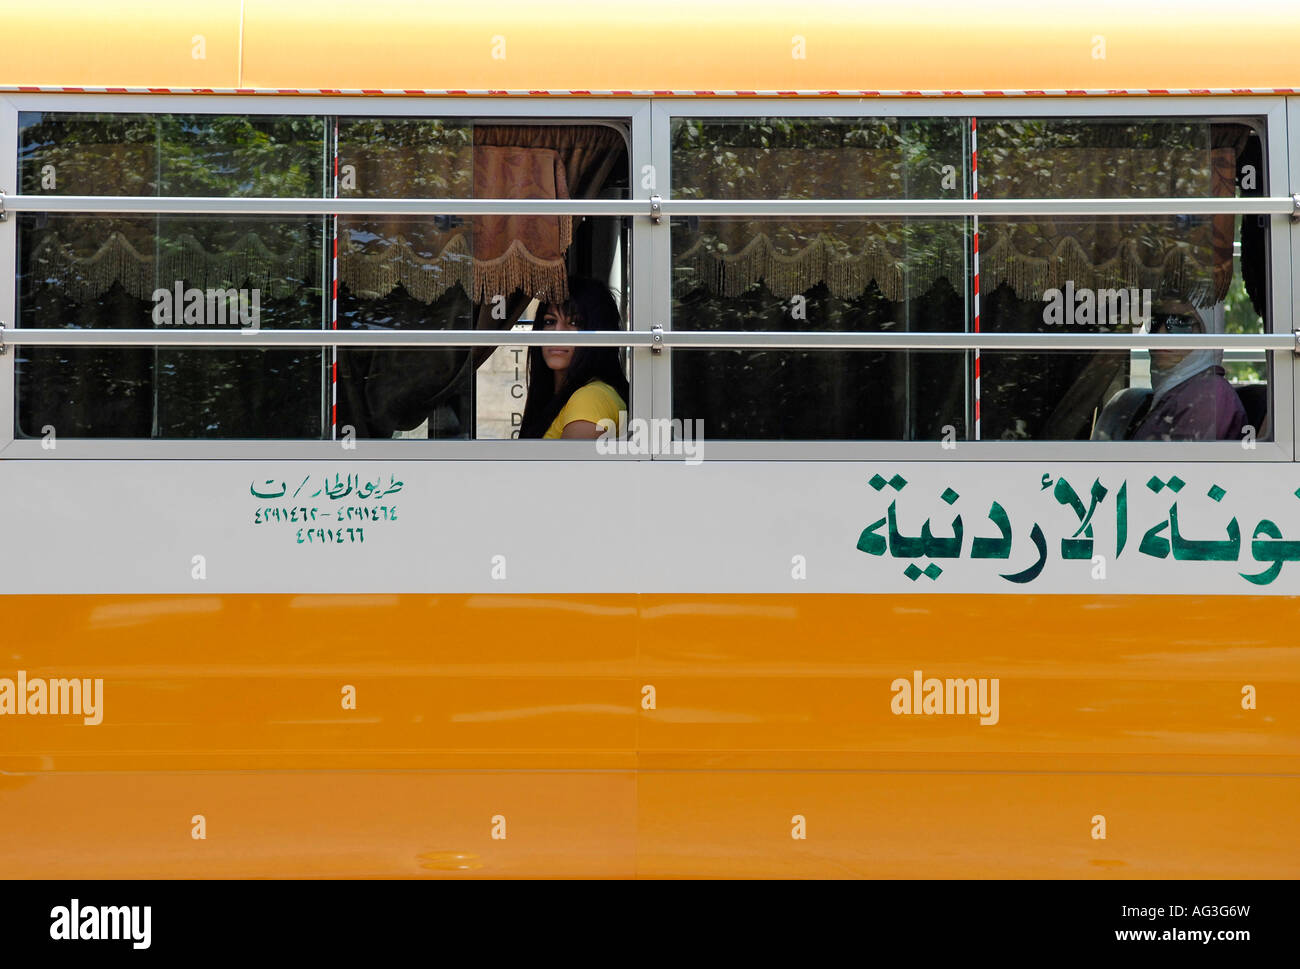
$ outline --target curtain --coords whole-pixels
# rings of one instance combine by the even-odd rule
[[[698,289],[734,298],[760,282],[782,300],[823,283],[834,297],[852,300],[874,283],[891,302],[916,297],[941,277],[959,281],[965,272],[964,220],[800,220],[740,218],[674,220],[674,293],[679,297]],[[1073,281],[1076,287],[1149,289],[1179,293],[1200,304],[1222,300],[1232,280],[1232,215],[1197,217],[1041,217],[980,219],[981,287],[989,291],[1004,283],[1021,299],[1040,302],[1044,291]],[[1095,125],[1083,135],[1061,123],[1036,127],[1031,123],[998,125],[980,135],[979,188],[981,198],[1052,197],[1230,197],[1235,195],[1236,163],[1250,130],[1243,125],[1181,125],[1177,138],[1162,139],[1159,127],[1148,123],[1118,124],[1108,131]],[[689,186],[689,197],[712,198],[920,198],[904,184],[911,171],[894,151],[826,151],[729,144],[725,148],[688,146],[674,150],[674,185]]]
[[[1073,283],[1076,288],[1102,289],[1133,288],[1178,295],[1200,306],[1222,301],[1232,282],[1233,215],[1206,216],[1129,216],[980,218],[982,285],[992,289],[1005,282],[1018,298],[1039,302],[1045,290]],[[981,198],[1050,196],[1083,198],[1130,197],[1233,197],[1236,192],[1236,162],[1250,131],[1239,125],[1211,125],[1208,144],[1173,144],[1136,148],[1129,145],[1045,148],[1033,151],[1006,150],[991,157],[987,180],[981,155]]]
[[[350,220],[341,228],[339,280],[358,296],[374,299],[384,297],[399,285],[420,301],[431,304],[457,285],[477,303],[490,302],[493,295],[549,298],[566,296],[567,254],[574,233],[572,216],[480,216],[467,219],[386,219]],[[613,129],[596,126],[475,126],[471,146],[415,146],[405,153],[382,159],[382,197],[421,196],[422,184],[417,168],[427,165],[463,165],[470,174],[447,187],[461,190],[454,197],[541,199],[590,198],[600,190],[624,146],[621,134]],[[367,174],[358,168],[358,185]]]
[[[380,299],[399,285],[420,301],[431,304],[457,284],[477,302],[518,291],[542,298],[566,295],[566,258],[575,220],[566,216],[482,216],[466,220],[390,218],[340,219],[339,280],[361,298]],[[352,166],[355,191],[342,190],[341,197],[436,197],[465,198],[585,199],[599,191],[624,147],[620,132],[600,126],[475,126],[472,145],[458,144],[441,132],[430,144],[358,145],[353,158],[344,144],[344,160]],[[31,258],[44,284],[55,285],[76,302],[95,300],[117,283],[133,298],[149,301],[159,279],[183,279],[188,287],[258,286],[270,296],[283,296],[300,284],[319,285],[319,258],[270,224],[242,232],[236,241],[214,247],[188,231],[155,236],[153,218],[79,221],[78,228],[103,227],[103,232],[43,233]],[[148,149],[133,145],[79,147],[76,170],[86,175],[76,183],[86,193],[118,194],[152,166],[144,164]],[[75,171],[60,176],[70,183]]]
[[[400,328],[465,326],[458,318],[469,313],[476,329],[510,329],[534,298],[562,298],[567,295],[568,262],[577,219],[567,216],[484,216],[467,219],[392,219],[340,226],[340,283]],[[420,195],[420,171],[440,156],[469,166],[450,186],[474,197],[529,198],[596,197],[621,159],[626,165],[624,136],[616,129],[594,125],[491,125],[473,127],[471,145],[415,145],[400,159],[387,158],[386,193]],[[418,351],[402,350],[350,351],[339,356],[347,417],[364,437],[387,437],[397,430],[412,430],[437,411],[451,408],[464,433],[472,411],[470,375],[493,349],[436,348]],[[396,314],[383,309],[395,300],[404,308]],[[428,304],[422,313],[411,301]]]

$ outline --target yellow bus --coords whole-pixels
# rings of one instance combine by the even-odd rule
[[[12,878],[259,877],[757,877],[1272,878],[1300,876],[1300,647],[1300,475],[1295,462],[1300,105],[1296,7],[1179,3],[1176,14],[1104,2],[1039,23],[1028,4],[866,5],[829,3],[383,5],[260,0],[103,4],[57,0],[9,10],[0,87],[0,486],[9,513],[0,534],[0,874]]]

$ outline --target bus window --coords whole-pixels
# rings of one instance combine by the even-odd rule
[[[674,350],[672,379],[674,417],[702,420],[709,436],[724,439],[775,440],[938,440],[950,424],[961,438],[966,432],[965,356],[959,351],[701,350]],[[858,297],[837,297],[824,282],[782,299],[760,284],[730,299],[699,289],[674,299],[674,328],[773,331],[961,332],[966,312],[965,295],[946,277],[939,277],[921,294],[890,301],[874,284]]]
[[[619,293],[625,320],[629,226],[620,218],[556,216],[339,218],[339,327],[355,329],[508,329],[530,319],[536,299],[564,297],[573,274],[603,280]],[[603,124],[510,125],[422,118],[338,119],[341,198],[627,198],[628,150],[622,130]],[[508,439],[519,435],[526,391],[526,351],[505,345],[493,351],[458,348],[401,349],[367,348],[339,352],[337,427],[350,427],[359,438]]]
[[[985,332],[1092,332],[1261,333],[1267,331],[1267,219],[1224,215],[980,218],[981,325]],[[1157,350],[1041,353],[984,352],[981,356],[983,435],[992,439],[1194,441],[1269,437],[1268,374],[1265,354]],[[980,198],[1055,197],[1075,198],[1224,197],[1265,193],[1265,168],[1257,129],[1244,123],[1215,123],[1205,120],[979,119],[979,183]]]
[[[323,319],[322,276],[324,237],[321,218],[21,213],[18,217],[18,326],[146,329],[166,326],[320,328]],[[72,438],[319,438],[323,355],[319,349],[234,350],[219,352],[188,348],[31,347],[19,349],[16,364],[16,437],[41,437],[45,427]],[[323,119],[314,117],[22,112],[19,117],[19,180],[23,193],[65,195],[318,196],[324,184]]]
[[[279,217],[20,213],[18,229],[19,325],[23,327],[319,329],[509,329],[535,298],[563,297],[570,275],[597,278],[612,286],[626,320],[629,228],[625,219],[560,216]],[[462,120],[23,112],[20,117],[20,181],[25,194],[250,197],[624,199],[628,193],[627,144],[622,130],[611,124],[492,125]],[[516,437],[524,404],[511,368],[488,365],[480,388],[476,373],[488,358],[507,359],[512,348],[355,349],[91,348],[34,347],[18,351],[16,428],[18,437],[40,437],[50,426],[64,438],[282,439]],[[326,258],[337,232],[337,262]]]
[[[1175,214],[1154,216],[1033,216],[962,219],[675,218],[672,223],[673,328],[763,331],[1126,333],[1164,326],[1172,306],[1188,308],[1167,332],[1260,333],[1268,331],[1267,217]],[[995,352],[678,350],[673,355],[673,417],[703,420],[711,436],[724,439],[847,440],[1197,440],[1270,438],[1268,362],[1265,353],[1102,351]],[[1208,198],[1266,194],[1261,122],[1194,119],[678,119],[672,128],[673,197],[722,199],[957,198]]]
[[[965,223],[960,219],[838,220],[710,217],[671,220],[674,330],[963,332],[969,312],[965,281],[968,257]],[[938,439],[950,424],[964,438],[968,421],[963,353],[754,350],[680,350],[673,353],[673,417],[703,420],[709,436],[726,439],[887,440]],[[961,119],[677,119],[672,128],[673,197],[715,199],[962,198],[966,187],[965,145]]]

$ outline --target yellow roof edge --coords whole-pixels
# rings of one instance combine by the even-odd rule
[[[1096,0],[1074,11],[1053,10],[1048,23],[1024,0],[889,5],[819,0],[714,0],[710,3],[660,0],[648,11],[633,3],[595,8],[571,1],[541,5],[513,0],[454,10],[416,0],[363,4],[333,0],[244,0],[220,0],[135,0],[129,10],[91,0],[51,0],[8,12],[7,32],[14,39],[0,65],[0,89],[106,88],[157,91],[528,94],[795,94],[815,96],[1018,93],[1287,92],[1300,89],[1300,4],[1244,2],[1225,18],[1222,4],[1196,0],[1138,8],[1115,0]]]

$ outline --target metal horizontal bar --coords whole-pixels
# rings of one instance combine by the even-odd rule
[[[999,333],[666,331],[660,334],[643,331],[421,330],[256,330],[179,328],[169,329],[5,329],[0,334],[3,346],[127,346],[252,348],[257,347],[428,347],[511,346],[675,347],[681,349],[980,350],[1057,350],[1212,349],[1266,351],[1294,350],[1297,339],[1291,334],[1201,334],[1187,335],[1115,333]]]
[[[662,200],[662,213],[671,216],[783,215],[816,217],[845,215],[962,217],[969,216],[1127,215],[1291,214],[1297,209],[1291,197],[1268,197],[1264,198],[1139,198],[1123,199],[1089,198],[804,200]]]
[[[53,346],[220,347],[237,349],[261,347],[470,347],[512,345],[623,347],[652,345],[653,336],[650,332],[605,331],[459,330],[257,330],[234,327],[212,328],[176,328],[167,329],[5,329],[0,335],[2,345]]]
[[[1120,199],[1071,198],[985,199],[765,199],[731,200],[663,199],[660,204],[662,213],[669,216],[930,217],[957,218],[971,216],[1290,214],[1297,208],[1291,197],[1258,198],[1142,198]],[[233,198],[196,197],[11,195],[0,198],[7,212],[259,215],[334,215],[351,216],[384,215],[507,215],[650,216],[650,200],[427,199]]]
[[[256,215],[331,215],[352,216],[375,215],[478,215],[510,214],[611,216],[632,216],[649,214],[649,201],[548,199],[381,199],[279,198],[122,196],[118,197],[8,195],[3,197],[3,207],[10,212]]]
[[[1297,339],[1291,334],[1206,334],[1184,335],[1127,333],[1074,333],[1066,331],[1051,333],[873,333],[851,332],[767,333],[687,331],[674,331],[663,333],[663,345],[685,349],[711,348],[800,349],[1020,350],[1099,350],[1122,351],[1157,348],[1182,350],[1208,349],[1294,350]]]

